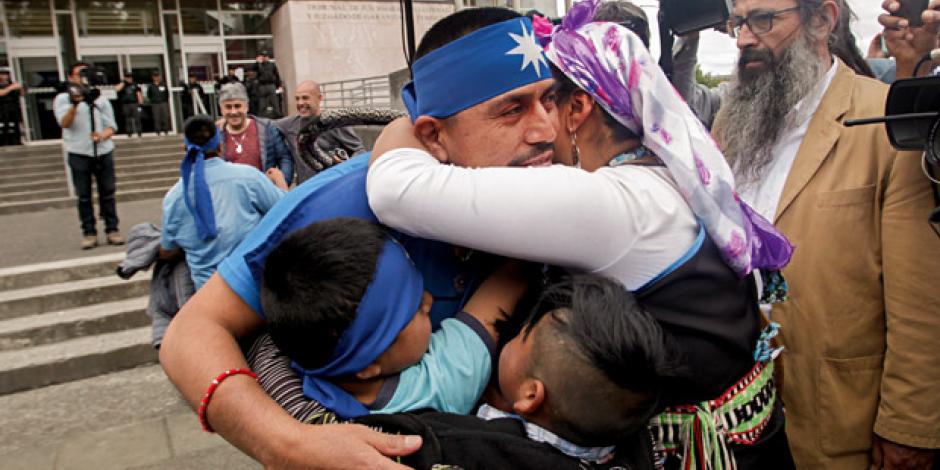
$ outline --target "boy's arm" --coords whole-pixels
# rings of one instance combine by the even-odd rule
[[[511,315],[519,301],[527,291],[528,287],[527,279],[524,273],[529,264],[518,260],[511,260],[506,262],[482,283],[466,304],[464,310],[480,322],[494,340],[498,340],[498,334],[495,326],[498,321],[506,320]]]

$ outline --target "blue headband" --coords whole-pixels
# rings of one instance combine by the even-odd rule
[[[218,234],[210,190],[205,178],[205,152],[217,149],[220,145],[221,139],[220,133],[216,131],[212,138],[205,144],[200,146],[191,142],[184,137],[184,142],[187,153],[181,164],[181,173],[183,185],[183,197],[186,207],[193,216],[195,220],[198,236],[203,240],[215,239]],[[189,193],[191,173],[193,180],[193,196],[192,201]]]
[[[378,259],[373,281],[369,285],[358,307],[355,318],[349,328],[341,335],[329,363],[315,370],[306,370],[295,362],[290,365],[303,376],[303,388],[305,396],[315,400],[344,419],[349,419],[368,414],[368,410],[350,394],[329,380],[351,375],[366,368],[390,347],[400,333],[412,320],[420,305],[423,292],[423,279],[403,247],[396,240],[388,239]]]
[[[532,30],[532,23],[529,18],[521,17],[494,24],[473,32],[441,47],[415,61],[412,67],[414,79],[402,88],[402,99],[413,121],[420,115],[445,118],[511,90],[551,77],[551,73],[542,49],[536,42]]]

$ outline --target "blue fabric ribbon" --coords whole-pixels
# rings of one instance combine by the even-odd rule
[[[520,17],[491,25],[473,32],[433,51],[414,62],[412,69],[414,79],[405,85],[402,91],[403,101],[413,121],[419,116],[426,115],[439,118],[445,118],[506,92],[542,80],[551,78],[551,73],[542,49],[535,40],[531,19]]]
[[[318,402],[345,420],[368,414],[367,408],[342,388],[334,384],[330,380],[352,375],[366,368],[391,346],[399,334],[413,318],[419,307],[424,289],[422,277],[402,246],[392,238],[385,242],[377,264],[373,280],[369,285],[358,307],[355,318],[349,328],[341,335],[329,363],[317,369],[311,370],[305,369],[295,362],[290,365],[303,376],[303,389],[306,396]]]
[[[221,135],[217,130],[212,138],[206,143],[200,146],[184,138],[186,154],[181,164],[181,173],[183,185],[183,196],[186,207],[193,216],[195,220],[198,236],[203,240],[208,240],[216,238],[218,234],[210,189],[205,178],[205,152],[218,149],[221,142]],[[190,197],[190,186],[194,188]]]

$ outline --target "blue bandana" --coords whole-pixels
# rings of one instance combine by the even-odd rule
[[[184,138],[184,142],[187,153],[181,164],[181,173],[183,185],[183,197],[186,207],[193,216],[195,220],[198,236],[203,240],[214,239],[218,234],[210,190],[205,178],[205,152],[218,149],[221,142],[221,135],[217,130],[211,140],[202,146],[195,144]],[[193,197],[190,197],[190,181],[192,177]]]
[[[388,239],[378,259],[373,281],[369,285],[358,307],[355,318],[349,328],[341,335],[329,363],[315,370],[306,370],[295,362],[290,365],[303,376],[303,391],[306,396],[318,402],[344,419],[349,419],[368,414],[368,410],[350,394],[329,380],[349,376],[364,369],[386,351],[412,319],[419,308],[424,289],[422,277],[404,249],[396,240]]]
[[[424,115],[440,118],[445,118],[511,90],[552,77],[542,49],[537,43],[532,31],[532,21],[528,18],[520,17],[485,27],[445,45],[415,61],[412,67],[414,79],[403,87],[402,96],[405,105],[413,121],[419,116]]]

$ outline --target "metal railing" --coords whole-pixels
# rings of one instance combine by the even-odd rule
[[[343,108],[359,108],[363,107],[382,108],[387,108],[391,106],[391,96],[388,76],[376,76],[366,78],[331,82],[321,83],[321,89],[324,109]]]

